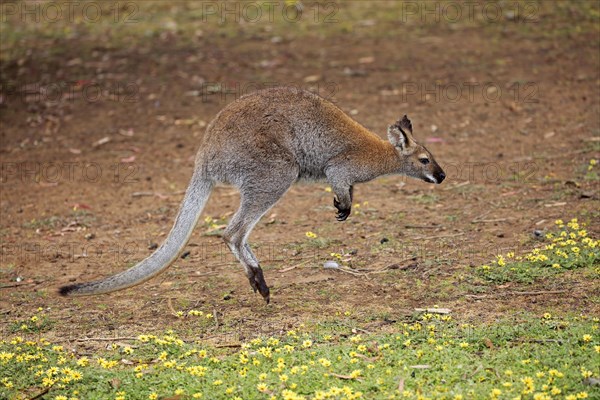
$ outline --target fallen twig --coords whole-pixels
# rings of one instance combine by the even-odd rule
[[[333,269],[336,270],[340,271],[356,276],[366,276],[366,274],[362,272],[358,272],[351,270],[348,268],[341,267],[337,269]]]
[[[310,259],[306,260],[304,260],[304,261],[292,266],[287,267],[279,270],[278,272],[282,273],[287,272],[296,268],[304,265],[310,261],[312,260]]]
[[[234,343],[236,344],[222,344],[214,345],[214,347],[219,348],[237,348],[242,347],[242,345],[238,343]]]
[[[22,286],[36,284],[41,282],[30,281],[26,281],[28,282],[16,282],[3,285],[0,286],[0,289],[16,287]]]
[[[550,291],[515,291],[509,292],[509,294],[518,295],[534,295],[553,294],[560,294],[565,293],[568,291],[566,290],[552,290]]]
[[[218,314],[216,309],[213,309],[213,314],[215,322],[216,327],[217,329],[219,325]]]
[[[340,379],[349,380],[353,380],[362,381],[361,379],[352,377],[353,376],[346,375],[342,375],[334,373],[329,373],[329,375],[336,377]]]
[[[466,294],[465,297],[476,299],[483,299],[487,297],[488,297],[488,295],[482,294],[483,295]]]
[[[466,185],[470,184],[470,181],[464,181],[459,183],[458,183],[452,186],[447,187],[443,190],[449,191],[447,190],[452,190]]]
[[[518,291],[502,292],[498,292],[486,294],[467,294],[463,296],[474,299],[482,299],[490,297],[494,297],[506,295],[517,295],[530,296],[550,294],[561,294],[566,293],[572,291],[570,290],[560,290],[538,291]]]
[[[135,340],[138,338],[134,337],[118,337],[108,338],[102,337],[98,337],[96,338],[79,338],[74,340],[77,342],[98,341],[110,341],[129,340]]]
[[[167,305],[170,310],[174,316],[177,316],[177,313],[172,304],[172,301],[170,297],[168,297],[167,300]]]
[[[447,314],[451,313],[451,310],[447,308],[415,308],[414,311],[417,312],[425,312],[435,314]]]
[[[405,225],[405,228],[414,229],[437,229],[441,226],[433,226],[415,225]]]
[[[52,387],[47,387],[39,393],[34,396],[30,398],[30,400],[34,400],[39,398],[43,396],[49,392],[51,388]]]
[[[472,223],[488,223],[503,222],[508,220],[511,218],[497,218],[495,219],[488,219],[474,220],[470,222]]]
[[[492,210],[489,210],[485,212],[474,218],[471,222],[472,223],[476,223],[474,222],[478,221],[491,213]]]

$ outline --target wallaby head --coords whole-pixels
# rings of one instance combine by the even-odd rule
[[[388,127],[388,137],[391,144],[395,147],[402,166],[401,171],[404,175],[426,181],[426,182],[440,184],[446,177],[445,173],[435,160],[432,154],[426,148],[415,141],[412,135],[412,124],[405,114],[402,119],[396,122]]]

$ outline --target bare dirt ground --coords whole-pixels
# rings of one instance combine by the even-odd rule
[[[600,112],[600,40],[597,4],[545,4],[537,8],[534,20],[525,21],[510,14],[497,23],[479,19],[452,24],[399,18],[399,3],[339,3],[335,23],[271,21],[223,23],[193,18],[199,7],[192,2],[154,5],[175,21],[171,24],[153,14],[156,10],[140,10],[138,25],[110,28],[73,22],[64,32],[42,25],[31,35],[18,20],[3,29],[2,100],[0,105],[2,176],[0,200],[2,257],[0,268],[0,335],[9,335],[12,322],[43,306],[55,326],[43,334],[52,340],[129,335],[175,329],[192,338],[206,338],[220,343],[298,327],[334,324],[375,331],[423,306],[447,306],[459,320],[486,322],[517,311],[600,314],[599,282],[573,271],[527,285],[511,283],[498,286],[483,282],[474,273],[474,267],[509,249],[530,249],[536,242],[533,232],[551,229],[556,218],[586,220],[590,236],[600,236],[598,179],[584,179],[589,160],[599,158]],[[301,85],[329,98],[365,126],[384,137],[387,126],[405,113],[412,119],[416,138],[427,146],[450,176],[439,186],[392,176],[355,187],[355,211],[345,223],[338,223],[326,182],[296,185],[258,224],[251,237],[273,292],[269,307],[251,290],[241,269],[223,246],[217,230],[236,209],[238,198],[232,187],[215,189],[183,257],[162,275],[136,288],[103,296],[71,299],[58,297],[56,288],[66,283],[91,280],[116,273],[151,253],[170,229],[193,168],[193,158],[205,126],[223,106],[243,93],[272,84]],[[172,314],[193,308],[216,313],[216,321],[198,327]],[[333,253],[341,253],[352,273],[322,269]],[[67,82],[71,89],[51,98],[51,86]],[[559,291],[535,296],[515,292]],[[363,273],[396,264],[382,273]],[[308,239],[305,232],[314,232],[319,238]]]

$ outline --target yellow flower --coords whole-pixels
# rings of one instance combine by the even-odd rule
[[[470,345],[469,344],[465,342],[462,342],[458,345],[462,348],[466,348]]]
[[[154,393],[151,393],[148,397],[149,400],[154,400],[158,399],[158,395],[157,394],[153,392]]]
[[[523,394],[533,393],[531,392],[533,392],[535,388],[533,378],[529,377],[525,377],[521,379],[521,381],[525,386],[525,388],[523,390]]]
[[[261,392],[266,392],[268,390],[268,386],[267,385],[263,383],[259,383],[258,385],[257,383],[257,389]]]
[[[216,386],[222,385],[223,383],[223,381],[221,380],[215,380],[214,382],[213,380],[213,385]]]
[[[554,369],[550,369],[548,372],[550,376],[559,377],[557,378],[561,378],[565,375],[563,373],[558,371],[559,370]]]
[[[305,233],[306,237],[307,237],[311,239],[317,238],[317,235],[314,233],[310,231],[309,231]]]
[[[361,376],[362,372],[362,370],[354,370],[350,373],[350,377],[353,379],[355,379]]]
[[[324,367],[328,367],[331,366],[331,362],[327,359],[325,358],[321,358],[318,360]]]
[[[588,393],[586,392],[581,392],[577,393],[577,398],[579,399],[583,399],[588,398]]]
[[[198,399],[203,397],[203,394],[201,393],[196,393],[191,396],[195,399]]]
[[[592,336],[588,334],[584,334],[586,335],[583,335],[582,340],[587,343],[591,341],[592,340]]]
[[[302,347],[307,348],[311,347],[313,343],[311,340],[306,340],[302,343]]]

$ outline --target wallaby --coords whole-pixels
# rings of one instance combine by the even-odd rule
[[[218,183],[230,184],[240,190],[240,206],[223,233],[223,239],[243,267],[251,285],[269,303],[270,293],[258,261],[247,242],[249,234],[258,221],[286,192],[294,182],[303,179],[315,180],[326,179],[335,194],[333,203],[337,211],[337,221],[344,221],[350,215],[354,184],[369,181],[381,175],[400,174],[438,184],[445,180],[445,174],[428,150],[413,139],[411,121],[405,116],[387,128],[388,141],[384,141],[354,120],[329,101],[311,92],[289,87],[280,87],[259,91],[246,95],[227,105],[208,126],[195,160],[195,168],[174,224],[166,240],[153,254],[129,269],[102,280],[65,286],[59,289],[62,295],[91,295],[112,292],[137,285],[153,277],[167,268],[178,256],[188,241],[214,185]]]

